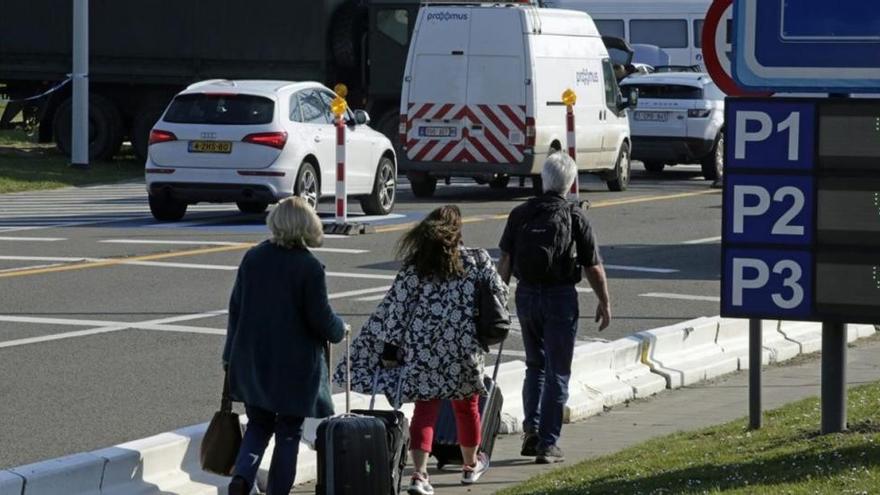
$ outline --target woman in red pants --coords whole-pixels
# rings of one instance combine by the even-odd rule
[[[432,447],[433,435],[441,400],[452,400],[463,459],[462,484],[475,483],[488,467],[488,458],[479,452],[480,432],[479,396],[487,393],[483,380],[483,349],[478,341],[476,326],[477,290],[491,290],[505,306],[509,291],[498,274],[488,253],[482,249],[465,248],[462,243],[461,214],[457,206],[447,205],[433,211],[402,238],[398,247],[398,253],[403,265],[387,295],[364,325],[352,344],[351,365],[353,390],[366,393],[372,392],[375,373],[382,361],[397,361],[400,365],[379,373],[377,389],[383,392],[394,402],[396,398],[416,403],[410,429],[412,458],[415,469],[408,492],[414,495],[433,495],[427,472],[427,459]],[[338,384],[344,380],[344,370],[338,368],[334,379]],[[397,350],[390,357],[387,349]]]

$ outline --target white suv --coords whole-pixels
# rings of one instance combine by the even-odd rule
[[[336,174],[336,131],[329,105],[336,95],[322,84],[312,82],[211,80],[193,84],[176,96],[151,131],[145,173],[151,211],[157,220],[178,221],[184,216],[188,205],[200,202],[235,202],[243,213],[263,212],[269,204],[291,195],[303,196],[315,207],[323,195],[332,195],[335,190]],[[386,137],[368,127],[369,117],[365,111],[348,111],[346,135],[346,177],[348,194],[358,198],[365,213],[373,215],[388,214],[394,207],[396,181],[396,159],[392,145]]]
[[[621,81],[621,89],[626,96],[632,89],[639,89],[638,105],[630,113],[630,127],[633,145],[632,158],[643,162],[649,172],[660,173],[666,165],[700,163],[704,178],[714,181],[720,177],[723,168],[724,96],[706,73],[679,72],[675,73],[659,73],[631,76]]]

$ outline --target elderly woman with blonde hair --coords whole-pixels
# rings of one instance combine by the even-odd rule
[[[326,342],[340,342],[344,336],[345,325],[329,306],[323,265],[307,248],[319,246],[323,239],[322,224],[314,211],[302,198],[292,197],[281,201],[266,218],[272,238],[250,249],[241,262],[230,301],[228,330],[223,359],[228,375],[230,392],[233,399],[244,403],[249,422],[237,459],[229,489],[229,495],[250,493],[263,455],[271,435],[275,435],[275,445],[268,481],[268,494],[288,494],[294,481],[297,456],[304,417],[326,417],[334,414],[323,350]]]

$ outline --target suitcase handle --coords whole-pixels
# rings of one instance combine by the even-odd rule
[[[498,353],[493,371],[492,379],[492,383],[488,391],[488,396],[486,402],[480,415],[480,427],[482,432],[485,426],[486,416],[485,412],[491,410],[491,404],[494,391],[496,387],[497,379],[501,362],[502,355],[504,347],[504,340],[499,345]]]
[[[344,326],[345,330],[344,338],[345,344],[345,393],[346,415],[350,414],[350,401],[351,383],[350,360],[350,340],[351,326],[345,322]],[[324,347],[325,357],[327,362],[328,374],[328,384],[332,384],[332,377],[333,373],[332,368],[332,347],[330,342],[325,342]]]

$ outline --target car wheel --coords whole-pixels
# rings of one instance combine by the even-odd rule
[[[387,157],[383,157],[379,163],[374,180],[373,190],[369,196],[361,200],[361,206],[365,214],[370,215],[387,215],[393,210],[396,194],[396,169],[393,161]]]
[[[716,139],[713,150],[701,160],[701,166],[703,175],[705,179],[714,181],[721,177],[723,172],[724,152],[724,135],[721,131]]]
[[[499,190],[507,188],[510,180],[510,176],[501,174],[495,177],[488,182],[490,188],[493,189]]]
[[[410,182],[412,191],[415,196],[419,198],[427,198],[432,196],[435,192],[437,183],[437,179],[426,174],[409,174],[408,179]]]
[[[665,163],[658,161],[645,161],[643,163],[645,170],[651,173],[658,174],[662,172],[665,167]]]
[[[184,216],[187,210],[187,203],[165,196],[148,195],[148,200],[151,213],[156,220],[166,222],[173,222],[181,220]]]
[[[238,208],[242,213],[251,214],[257,214],[262,213],[268,208],[268,203],[264,202],[252,201],[240,201],[235,203]]]
[[[303,162],[300,167],[294,186],[294,195],[301,197],[314,209],[317,208],[320,197],[320,182],[314,166],[308,162]]]
[[[613,174],[611,179],[606,181],[607,186],[609,190],[617,192],[626,190],[628,186],[630,178],[631,165],[629,149],[628,143],[623,143],[620,150]]]

